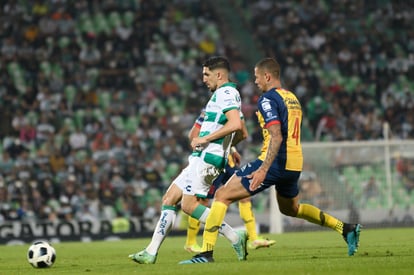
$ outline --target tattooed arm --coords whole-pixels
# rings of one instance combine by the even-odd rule
[[[256,171],[252,173],[249,177],[251,179],[250,184],[250,190],[255,191],[263,181],[269,169],[277,155],[283,138],[282,139],[281,127],[280,123],[270,125],[267,129],[270,135],[270,139],[267,152],[266,157],[262,164]]]

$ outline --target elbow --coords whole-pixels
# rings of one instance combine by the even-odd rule
[[[241,120],[239,122],[234,124],[234,128],[233,131],[239,131],[243,129],[243,124]],[[243,135],[244,137],[244,132]]]

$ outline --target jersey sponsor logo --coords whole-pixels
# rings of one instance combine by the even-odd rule
[[[187,192],[191,192],[191,185],[187,185],[185,188],[185,189]]]
[[[271,106],[269,100],[265,99],[264,99],[261,104],[262,108],[264,111],[268,111],[271,110]]]

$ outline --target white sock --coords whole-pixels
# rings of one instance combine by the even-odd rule
[[[235,244],[239,241],[239,237],[231,226],[224,221],[223,221],[221,226],[219,230],[219,233],[223,235],[226,238],[233,244]],[[205,211],[204,211],[199,220],[201,222],[204,224],[205,224],[207,217],[211,209],[206,207]]]
[[[171,229],[176,217],[176,211],[169,209],[165,209],[161,211],[161,213],[160,218],[154,230],[154,231],[151,242],[150,243],[147,247],[146,250],[149,254],[154,255],[158,253],[159,248]]]

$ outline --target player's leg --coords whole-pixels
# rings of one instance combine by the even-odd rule
[[[242,185],[241,187],[241,178],[235,175],[226,183],[227,184],[218,189],[215,195],[215,198],[212,204],[210,211],[207,212],[206,221],[203,236],[203,246],[202,248],[203,252],[195,256],[193,259],[180,262],[181,264],[196,263],[204,263],[213,261],[213,252],[218,236],[219,230],[225,230],[229,229],[228,225],[223,222],[227,209],[231,202],[247,197],[250,195]],[[235,232],[230,227],[232,234],[236,234],[237,240],[232,242],[233,247],[236,251],[239,260],[245,260],[247,254],[246,250],[247,234],[245,231],[239,232]]]
[[[166,192],[163,197],[163,203],[160,217],[158,222],[154,230],[152,238],[150,243],[145,249],[134,254],[129,255],[129,257],[136,262],[142,264],[155,264],[159,248],[171,229],[176,217],[176,207],[177,203],[181,200],[182,196],[182,190],[174,183],[172,183]]]
[[[188,216],[188,224],[187,229],[186,240],[184,248],[187,251],[193,253],[197,253],[201,252],[201,248],[197,243],[197,235],[199,231],[200,227],[201,224],[199,220],[194,218],[189,215]],[[200,197],[199,201],[201,204],[207,206],[210,200],[206,199],[201,199]]]
[[[182,203],[182,210],[193,218],[198,220],[202,223],[205,224],[210,211],[212,211],[208,207],[200,203],[198,199],[193,195],[183,194]],[[238,242],[239,238],[236,232],[224,221],[222,221],[221,225],[218,229],[219,233],[220,233],[233,244]]]
[[[257,235],[255,215],[253,214],[251,199],[252,198],[248,197],[247,198],[241,199],[238,204],[240,216],[244,223],[248,236],[248,247],[251,249],[256,249],[264,247],[269,247],[277,242],[274,240],[269,240]]]
[[[315,206],[308,204],[299,204],[298,195],[292,198],[288,198],[284,197],[278,193],[277,198],[280,210],[285,215],[299,218],[304,219],[312,223],[316,224],[333,229],[342,235],[348,245],[348,255],[352,256],[357,250],[359,243],[359,237],[361,226],[358,224],[348,224],[327,213],[323,212],[322,210]]]

